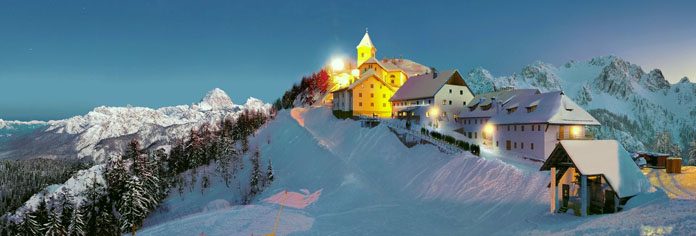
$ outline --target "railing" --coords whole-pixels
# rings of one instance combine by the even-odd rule
[[[421,134],[420,131],[421,125],[411,124],[411,129],[407,129],[405,126],[405,122],[396,120],[388,119],[382,119],[382,123],[393,129],[397,129],[431,143],[438,147],[442,152],[450,154],[455,154],[463,152],[463,150],[453,145],[442,140],[436,139],[428,135]]]

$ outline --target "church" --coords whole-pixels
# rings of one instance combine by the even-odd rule
[[[332,96],[333,110],[344,113],[350,113],[350,116],[356,116],[386,118],[392,117],[392,106],[389,100],[400,87],[407,81],[409,76],[405,70],[391,61],[387,59],[381,61],[376,58],[377,49],[373,43],[367,31],[357,46],[357,61],[356,68],[353,69],[345,86],[339,88],[332,92]]]

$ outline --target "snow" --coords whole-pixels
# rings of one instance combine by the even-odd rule
[[[206,122],[215,126],[228,117],[237,117],[242,110],[250,110],[266,112],[270,111],[271,105],[254,98],[249,98],[244,105],[235,105],[226,93],[220,89],[216,88],[207,93],[203,99],[197,104],[166,107],[155,109],[143,107],[98,107],[84,116],[77,116],[67,119],[47,122],[47,127],[30,139],[33,143],[25,144],[34,147],[50,146],[54,147],[58,146],[68,150],[59,157],[68,158],[90,158],[100,163],[109,158],[119,155],[127,143],[132,139],[137,137],[143,147],[148,147],[166,144],[185,137],[190,129],[199,127]],[[56,158],[57,153],[54,149],[38,152],[39,148],[34,148],[33,152],[25,154],[25,156],[8,156],[12,158]],[[15,147],[21,152],[23,147]]]
[[[582,174],[587,175],[603,175],[604,177],[621,198],[631,196],[650,191],[650,183],[641,172],[625,150],[619,148],[618,142],[614,140],[561,140],[560,143],[573,162]]]
[[[311,194],[306,188],[301,190],[302,193],[294,192],[282,191],[270,197],[263,200],[264,202],[276,204],[294,208],[299,209],[305,208],[318,200],[321,194],[321,189]]]
[[[203,194],[196,191],[181,198],[167,199],[169,206],[197,209],[182,215],[175,211],[155,213],[152,217],[165,220],[148,219],[149,224],[137,234],[142,235],[254,235],[270,233],[278,207],[279,195],[286,191],[299,193],[293,201],[310,199],[310,190],[322,190],[318,198],[302,208],[285,208],[280,219],[279,235],[452,235],[467,234],[476,235],[543,234],[637,234],[648,227],[671,227],[672,234],[687,234],[695,229],[693,210],[696,206],[696,201],[676,201],[659,194],[641,195],[628,202],[631,208],[615,214],[597,215],[583,218],[565,214],[549,214],[548,172],[538,172],[539,164],[523,163],[537,166],[533,168],[521,167],[496,158],[484,159],[467,153],[451,155],[439,152],[435,146],[424,144],[407,149],[389,129],[382,125],[372,128],[361,128],[358,121],[334,119],[330,110],[325,108],[304,108],[278,112],[277,118],[256,134],[249,146],[259,146],[263,159],[271,157],[276,181],[249,205],[225,207],[218,199],[231,198],[235,193],[220,183],[213,182],[211,189]],[[218,210],[203,210],[212,206],[224,206]]]
[[[47,199],[52,197],[57,198],[60,193],[69,192],[73,197],[73,204],[78,204],[85,200],[85,195],[86,191],[95,181],[102,186],[106,186],[106,181],[103,177],[104,165],[96,165],[88,169],[79,171],[72,177],[62,184],[56,184],[48,186],[42,192],[35,194],[13,213],[9,217],[16,220],[23,216],[27,211],[34,211],[38,206],[41,199]]]

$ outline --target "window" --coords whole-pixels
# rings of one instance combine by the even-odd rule
[[[519,144],[521,145],[521,149],[524,149],[524,143],[522,142]]]
[[[463,95],[463,90],[460,90],[460,95]]]
[[[506,125],[507,129],[507,131],[510,131],[510,126],[508,125]]]
[[[537,125],[537,131],[541,131],[541,128],[540,130],[541,126],[539,125]]]
[[[391,79],[391,83],[394,84],[394,79]]]
[[[386,94],[382,94],[384,95],[381,97],[386,98]]]
[[[362,93],[359,93],[359,97],[362,97]]]
[[[478,139],[477,134],[477,132],[474,132],[474,139]]]
[[[518,143],[514,142],[514,149],[517,149],[517,144]]]
[[[452,100],[450,100],[449,103],[449,105],[452,105]]]
[[[524,131],[525,125],[522,125],[521,127],[521,131]]]
[[[364,53],[361,53],[361,57],[364,57]]]
[[[515,107],[507,109],[508,114],[515,112],[517,109],[517,107]]]
[[[527,112],[530,113],[536,110],[537,106],[538,105],[533,105],[535,106],[527,107]]]
[[[449,89],[449,93],[451,94],[452,93],[452,89]]]
[[[442,103],[442,105],[446,105],[447,104],[447,100],[443,100]]]
[[[432,102],[429,98],[428,103],[429,104],[433,103]]]
[[[359,102],[359,106],[361,107],[362,106],[362,102]]]
[[[373,107],[374,107],[374,103],[371,103],[370,106]]]
[[[374,93],[371,93],[370,96],[372,98],[374,98]]]
[[[531,150],[534,150],[534,143],[530,143],[531,147],[530,146]]]
[[[517,125],[514,125],[514,131],[517,131]]]
[[[370,84],[370,88],[374,88],[374,84]]]
[[[499,145],[498,141],[496,141],[496,147],[500,146]]]
[[[466,102],[463,102],[463,105],[466,106]]]
[[[383,103],[383,107],[386,107],[386,103]]]

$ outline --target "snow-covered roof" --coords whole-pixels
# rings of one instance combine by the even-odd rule
[[[405,73],[402,68],[386,60],[379,61],[374,57],[370,57],[370,58],[363,62],[362,64],[364,64],[373,63],[378,65],[387,71],[401,71]]]
[[[476,95],[469,104],[468,108],[460,112],[459,117],[467,118],[490,117],[496,115],[499,106],[507,104],[510,100],[516,96],[523,95],[538,94],[540,90],[534,89],[516,89],[514,90],[504,90],[493,92]],[[495,106],[485,110],[481,107],[491,104]],[[495,104],[493,103],[494,99],[496,101]]]
[[[509,104],[503,107],[507,109],[518,107],[518,109],[501,112],[491,118],[491,122],[498,124],[544,123],[555,124],[569,124],[592,125],[600,125],[600,123],[586,111],[574,102],[561,91],[555,91],[539,94],[529,94],[516,96],[509,101]],[[524,109],[535,105],[538,107],[532,111]]]
[[[359,47],[363,46],[370,47],[374,47],[374,44],[373,44],[367,31],[366,31],[363,37],[360,42],[357,46],[356,48]]]
[[[603,175],[604,177],[621,199],[622,198],[636,195],[649,189],[650,184],[630,156],[628,152],[621,148],[616,140],[561,140],[541,169],[542,170],[549,170],[559,158],[562,158],[559,152],[565,152],[572,161],[580,173],[584,175]]]
[[[399,101],[434,97],[439,90],[452,79],[458,79],[468,90],[468,87],[457,70],[451,70],[442,72],[425,74],[412,77],[407,80],[392,97],[389,101]]]

